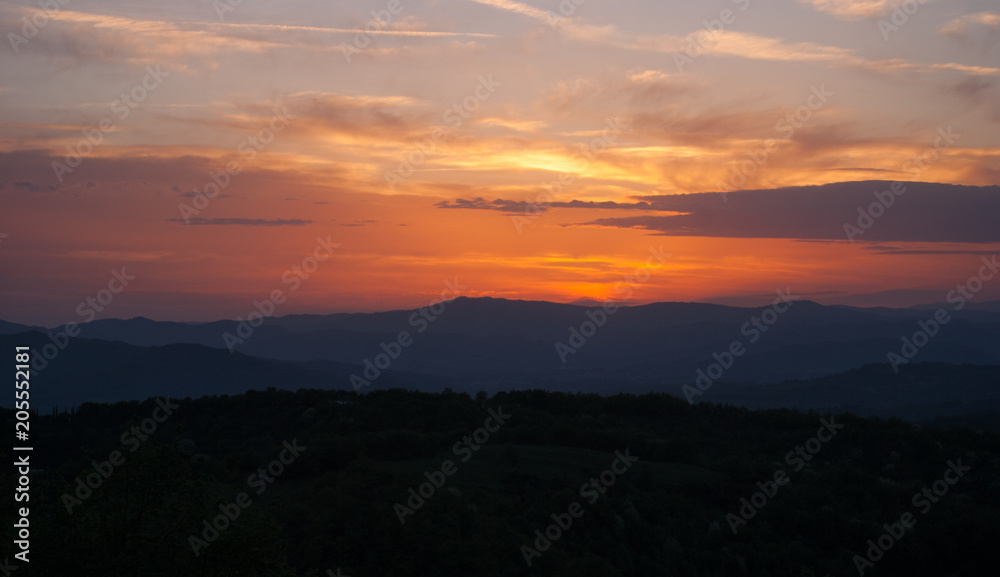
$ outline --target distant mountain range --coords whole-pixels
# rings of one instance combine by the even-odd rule
[[[990,413],[994,415],[993,430],[1000,430],[1000,419],[995,418],[1000,412],[1000,366],[956,365],[937,363],[917,363],[900,367],[898,374],[888,364],[872,365],[816,379],[767,384],[717,383],[696,400],[763,409],[783,408],[837,413],[850,412],[861,416],[894,417],[912,421],[925,421],[943,417],[963,416]]]
[[[1000,366],[1000,315],[994,302],[956,312],[946,307],[952,319],[920,348],[912,362],[969,366],[930,370],[932,365],[903,364],[898,375],[886,364],[889,351],[900,352],[903,336],[912,337],[939,307],[899,309],[824,306],[808,301],[795,301],[789,306],[744,308],[700,303],[659,303],[621,308],[610,314],[595,306],[463,297],[431,309],[363,314],[293,315],[265,319],[257,328],[227,320],[207,323],[160,322],[142,318],[100,320],[80,325],[78,335],[36,376],[39,404],[61,406],[163,395],[178,397],[236,393],[269,387],[352,389],[351,375],[369,382],[361,391],[392,386],[432,390],[449,387],[470,392],[532,388],[606,393],[660,390],[683,397],[681,385],[695,383],[700,371],[712,376],[710,388],[694,400],[802,408],[847,407],[888,415],[906,400],[884,402],[904,390],[917,395],[912,404],[981,401],[995,397],[986,382],[995,382]],[[52,340],[40,331],[58,333],[62,328],[45,329],[0,322],[0,342],[7,348],[28,343],[37,351]],[[962,388],[969,382],[949,384],[948,372],[985,371],[974,393]],[[930,414],[920,409],[909,416],[925,418]],[[736,342],[741,355],[728,357]],[[226,333],[235,351],[227,350]]]

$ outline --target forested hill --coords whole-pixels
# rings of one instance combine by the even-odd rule
[[[609,396],[527,391],[476,396],[387,390],[357,395],[350,391],[272,390],[230,396],[82,405],[74,414],[40,415],[32,419],[32,575],[110,575],[109,568],[127,567],[132,576],[272,576],[363,576],[545,575],[816,576],[857,574],[857,559],[875,557],[863,575],[989,575],[995,569],[994,545],[1000,538],[1000,437],[984,431],[926,429],[906,422],[777,410],[760,412],[708,404],[694,405],[662,394]],[[908,513],[917,523],[891,540],[889,550],[865,552]],[[16,482],[6,468],[0,485],[10,495]],[[0,426],[11,431],[13,414],[0,409]],[[946,492],[927,500],[920,492],[943,487]],[[11,523],[5,523],[8,544],[13,538]],[[958,462],[962,476],[947,472]],[[207,522],[225,527],[212,534]]]

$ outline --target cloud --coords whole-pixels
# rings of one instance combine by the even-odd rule
[[[573,39],[612,46],[621,49],[668,54],[683,53],[691,42],[695,41],[706,54],[769,61],[794,62],[827,62],[887,74],[912,71],[928,73],[943,70],[950,70],[972,75],[1000,75],[1000,68],[969,66],[953,63],[921,64],[898,59],[875,61],[861,57],[852,49],[807,42],[788,42],[783,39],[730,30],[724,30],[705,36],[705,31],[700,29],[686,36],[670,35],[637,35],[624,32],[612,25],[598,27],[584,24],[576,18],[566,18],[556,21],[557,15],[511,0],[470,0],[477,3],[525,16],[549,24],[558,32]],[[855,19],[880,15],[892,10],[895,5],[895,0],[799,0],[811,5],[816,9],[846,19]]]
[[[78,167],[64,181],[63,188],[79,183],[83,185],[88,181],[101,182],[103,190],[117,182],[139,182],[143,181],[160,183],[177,182],[182,175],[186,181],[203,185],[209,172],[219,169],[218,160],[188,155],[173,157],[163,157],[150,154],[141,156],[104,157],[90,157]],[[58,186],[51,165],[53,161],[63,161],[64,157],[41,150],[23,150],[11,152],[0,152],[0,174],[17,175],[18,181],[29,182],[38,190],[55,190]],[[164,154],[165,147],[160,147],[159,154]]]
[[[1000,28],[1000,15],[986,12],[966,15],[952,20],[943,25],[941,29],[942,34],[957,40],[966,39],[971,29],[984,28],[996,30]]]
[[[22,188],[31,192],[49,192],[58,190],[59,185],[43,185],[37,184],[31,181],[15,181],[12,183],[14,187]]]
[[[382,143],[406,141],[426,137],[430,125],[440,121],[440,113],[436,117],[426,109],[426,103],[410,97],[400,96],[356,95],[316,91],[306,91],[288,95],[285,100],[296,121],[291,128],[293,132],[308,133],[327,141],[332,133],[338,133],[352,140],[375,141]]]
[[[1000,41],[1000,14],[981,12],[960,17],[950,21],[943,25],[940,31],[942,35],[965,47],[980,48],[985,52],[995,47]]]
[[[545,22],[553,25],[558,23],[562,17],[550,11],[545,11],[523,3],[510,0],[471,0],[471,1],[496,8],[502,10],[527,16],[536,20]]]
[[[827,46],[810,42],[787,42],[782,39],[735,31],[723,31],[716,35],[716,39],[705,44],[705,53],[760,60],[788,62],[825,62],[886,74],[911,72],[930,73],[941,71],[955,71],[974,76],[989,75],[1000,75],[1000,69],[994,67],[974,66],[948,62],[944,63],[919,63],[897,58],[880,60],[870,60],[859,56],[855,50],[833,46]]]
[[[860,181],[811,186],[729,192],[726,200],[718,193],[639,197],[655,210],[679,212],[683,214],[665,216],[657,215],[599,219],[578,225],[644,229],[670,236],[693,236],[739,238],[781,238],[847,240],[844,224],[858,226],[859,209],[866,210],[877,201],[876,192],[889,191],[889,181]],[[859,241],[983,243],[1000,242],[1000,227],[996,226],[995,215],[1000,213],[1000,186],[978,187],[916,182],[906,184],[905,194],[893,197],[893,202],[864,233],[854,238]]]
[[[195,198],[204,194],[203,192],[197,192],[193,190],[187,192],[181,193],[177,195],[178,197],[189,198]],[[231,198],[233,195],[222,193],[224,194],[219,194],[212,198]]]
[[[670,78],[670,75],[658,70],[643,70],[645,71],[631,73],[628,75],[628,79],[633,82],[641,83],[650,82],[661,82]]]
[[[174,256],[173,253],[162,251],[145,252],[133,251],[117,251],[111,250],[107,251],[91,250],[74,250],[67,253],[67,256],[74,258],[109,260],[121,262],[155,261]]]
[[[313,220],[291,219],[257,219],[235,218],[209,218],[193,217],[185,224],[194,225],[224,225],[247,226],[303,226],[307,224],[311,224]],[[184,219],[166,219],[169,222],[186,223]]]
[[[345,28],[269,24],[154,20],[62,9],[51,12],[45,33],[37,36],[22,49],[46,56],[71,57],[79,60],[114,61],[126,54],[129,61],[146,64],[169,61],[176,64],[185,56],[197,57],[186,61],[198,67],[213,68],[217,65],[216,58],[205,58],[223,53],[263,53],[280,49],[294,49],[314,51],[342,52],[340,44],[360,33],[377,36],[433,39],[478,38],[493,38],[493,33],[418,30],[408,26],[381,29]],[[2,6],[0,10],[0,30],[20,30],[22,16],[31,16],[36,8],[23,6]]]
[[[453,201],[442,201],[433,205],[438,208],[457,209],[495,210],[507,213],[516,213],[546,211],[552,208],[589,208],[612,209],[628,209],[649,210],[653,208],[648,202],[620,203],[612,201],[585,201],[577,200],[558,202],[538,203],[526,201],[519,201],[499,199],[488,201],[481,197],[473,199],[457,199]]]
[[[873,244],[862,247],[876,254],[885,255],[962,255],[989,256],[997,254],[997,249],[989,250],[961,249],[937,249],[915,248],[904,248],[878,243]]]
[[[226,28],[237,30],[270,31],[279,32],[295,31],[337,35],[354,35],[361,33],[372,35],[400,36],[413,37],[470,37],[493,38],[498,36],[494,34],[470,32],[432,31],[424,30],[425,25],[414,17],[394,23],[390,28],[381,29],[316,27],[310,26],[300,26],[265,24],[215,23],[208,25],[209,27]]]
[[[451,209],[462,209],[495,210],[510,213],[524,212],[532,203],[525,201],[518,201],[499,199],[492,201],[487,201],[481,197],[473,199],[457,199],[453,201],[442,201],[433,205],[438,208]],[[544,205],[537,208],[542,211],[548,210]]]
[[[899,4],[899,0],[797,0],[801,3],[808,5],[820,12],[830,14],[844,20],[857,20],[865,18],[875,18],[889,13]]]
[[[544,90],[539,104],[556,113],[560,119],[577,117],[581,120],[602,124],[609,111],[622,111],[621,114],[647,114],[661,122],[664,117],[678,112],[680,98],[703,93],[706,89],[702,80],[690,75],[671,75],[658,70],[603,73],[595,77],[580,77],[554,81]]]
[[[828,170],[838,171],[861,172],[869,172],[892,173],[905,173],[905,171],[899,170],[888,169],[880,168],[858,167],[836,167],[834,168],[829,168]]]
[[[950,92],[958,96],[974,101],[978,101],[983,98],[993,98],[988,94],[992,88],[996,87],[996,82],[980,77],[967,77],[953,84],[949,88]]]
[[[510,129],[519,132],[536,132],[544,128],[549,124],[545,121],[539,120],[517,120],[494,117],[491,117],[480,120],[475,120],[472,122],[485,126],[497,126]]]

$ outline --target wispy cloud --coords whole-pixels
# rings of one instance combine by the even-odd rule
[[[427,37],[431,38],[444,37],[463,37],[496,38],[496,34],[471,32],[433,31],[413,29],[407,25],[381,29],[343,28],[268,24],[216,23],[204,24],[207,28],[227,28],[235,30],[247,30],[285,32],[311,32],[323,34],[353,35],[360,33],[375,35],[414,37]],[[415,25],[415,21],[410,21],[410,25]]]
[[[987,12],[981,12],[962,16],[952,20],[943,25],[941,29],[942,33],[948,34],[964,32],[970,26],[983,26],[989,28],[1000,28],[1000,15]]]
[[[261,53],[269,50],[288,49],[339,51],[338,45],[347,37],[361,33],[372,35],[427,39],[494,38],[495,34],[475,32],[421,30],[391,27],[370,29],[273,24],[154,20],[63,9],[52,13],[49,33],[40,35],[27,47],[38,54],[52,56],[68,56],[83,60],[115,60],[123,57],[129,61],[139,63],[172,60],[175,69],[181,56],[201,56],[201,62],[194,61],[191,65],[214,66],[204,57],[224,52],[243,53]],[[34,13],[29,7],[6,6],[0,9],[0,27],[5,30],[19,30],[21,17]]]
[[[481,120],[476,123],[486,126],[498,126],[511,129],[518,132],[533,132],[541,130],[548,126],[547,121],[537,120],[524,120],[508,119],[496,117],[489,117]]]
[[[245,226],[302,226],[313,223],[313,220],[291,219],[258,219],[236,218],[212,218],[192,217],[187,224],[192,225],[222,225]],[[185,223],[185,219],[167,219],[168,222]]]
[[[30,181],[14,181],[12,186],[32,192],[51,192],[59,189],[59,185],[48,185],[40,184]]]
[[[644,210],[654,210],[653,206],[646,202],[623,203],[611,201],[583,201],[579,200],[565,201],[556,201],[539,204],[534,202],[499,199],[488,201],[481,197],[471,199],[457,199],[453,201],[442,201],[434,205],[438,208],[455,209],[494,210],[509,213],[523,213],[528,210],[544,212],[553,208],[621,209]]]
[[[698,39],[698,44],[705,54],[767,61],[790,62],[825,62],[859,68],[882,73],[909,72],[932,72],[942,70],[951,70],[974,75],[1000,75],[1000,68],[964,65],[955,63],[921,64],[900,59],[870,60],[862,57],[853,49],[808,42],[789,42],[779,38],[731,30],[721,30],[705,39],[703,30],[698,30],[689,35],[637,35],[621,31],[615,25],[597,26],[587,25],[575,18],[564,18],[552,27],[560,33],[578,40],[609,45],[626,50],[663,53],[683,52],[693,39]],[[890,0],[799,0],[811,4],[819,10],[826,11],[842,17],[857,18],[881,14],[895,6]],[[513,0],[469,0],[474,2],[529,17],[535,20],[552,24],[559,16]]]
[[[944,24],[940,30],[943,35],[959,43],[971,43],[975,39],[981,39],[984,45],[993,47],[1000,39],[998,32],[1000,28],[1000,14],[985,12],[980,12],[959,17]]]
[[[866,18],[874,18],[885,15],[891,11],[900,3],[896,0],[797,0],[801,3],[808,5],[820,12],[826,13],[845,20],[856,20]]]

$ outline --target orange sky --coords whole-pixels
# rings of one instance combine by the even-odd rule
[[[635,204],[671,195],[877,180],[991,186],[1000,182],[1000,47],[996,6],[985,1],[927,2],[897,30],[880,33],[879,21],[892,17],[890,2],[720,0],[681,7],[586,0],[564,18],[557,2],[407,0],[387,24],[370,23],[389,3],[245,3],[218,15],[208,3],[101,3],[81,0],[61,7],[28,39],[22,21],[39,10],[29,1],[0,6],[0,31],[25,37],[0,50],[0,320],[52,325],[77,319],[76,305],[105,286],[113,269],[125,268],[138,279],[101,316],[205,321],[245,314],[251,302],[282,286],[282,273],[312,253],[320,236],[341,246],[289,299],[278,313],[382,310],[426,305],[454,277],[468,287],[468,295],[561,301],[615,298],[614,285],[643,264],[650,248],[662,247],[671,257],[635,290],[634,301],[762,302],[778,287],[821,302],[900,306],[941,301],[947,291],[976,272],[981,257],[996,252],[1000,239],[975,216],[995,209],[996,189],[982,189],[975,206],[948,205],[949,188],[921,198],[900,196],[883,221],[853,245],[838,230],[857,218],[854,196],[820,212],[796,208],[787,218],[735,239],[712,227],[714,210],[763,210],[759,195],[731,193],[722,206],[687,212]],[[226,165],[240,169],[214,199],[196,198]],[[661,218],[694,213],[695,230],[659,233]],[[523,202],[556,202],[526,221]],[[1000,282],[976,298],[1000,299]],[[942,234],[925,225],[928,215],[941,218]],[[716,34],[701,32],[714,19],[726,21]],[[921,168],[912,159],[931,150],[934,158]],[[823,234],[788,232],[813,223]],[[550,195],[544,191],[562,175],[564,184]],[[616,202],[602,207],[571,202]]]

